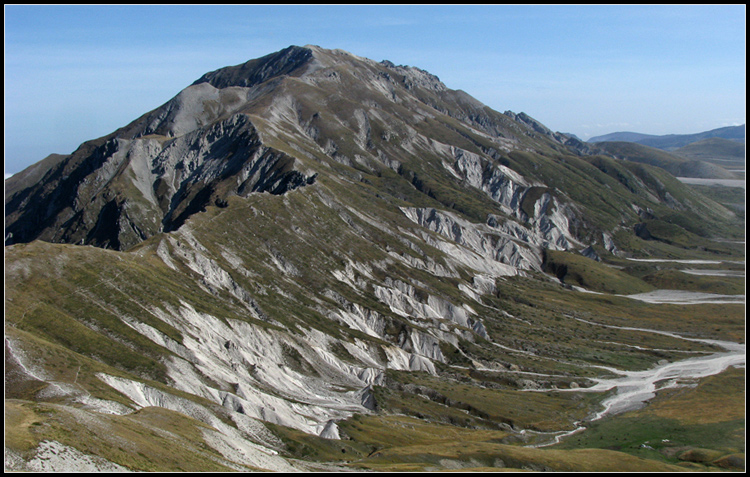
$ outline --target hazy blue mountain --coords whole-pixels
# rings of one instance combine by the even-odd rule
[[[673,151],[673,154],[693,160],[698,160],[715,164],[723,167],[728,170],[744,170],[746,163],[746,147],[744,142],[716,137],[694,142]]]
[[[665,150],[673,150],[704,139],[713,138],[721,138],[741,142],[745,142],[745,125],[719,128],[713,130],[692,134],[651,135],[633,132],[617,132],[590,138],[587,142],[591,143],[620,141],[633,142]]]

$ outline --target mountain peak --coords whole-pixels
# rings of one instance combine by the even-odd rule
[[[373,66],[384,67],[403,77],[403,84],[408,90],[417,87],[434,91],[444,91],[448,89],[438,77],[426,71],[416,67],[403,65],[396,65],[390,61],[384,60],[379,63],[353,54],[340,49],[325,49],[315,45],[296,46],[292,45],[280,51],[233,66],[221,68],[205,74],[192,84],[208,83],[217,89],[221,89],[233,86],[250,87],[257,85],[275,77],[284,76],[301,76],[318,68],[331,67],[344,62],[351,63],[352,60]]]
[[[6,229],[13,237],[6,244],[42,239],[127,249],[158,233],[178,229],[187,218],[213,204],[225,204],[230,194],[245,197],[256,192],[283,194],[329,175],[349,180],[354,173],[381,176],[385,167],[405,181],[395,193],[395,198],[414,188],[431,205],[435,200],[480,222],[490,214],[503,213],[523,222],[536,218],[532,203],[556,174],[528,167],[528,161],[508,156],[518,150],[536,154],[573,154],[567,137],[554,133],[526,113],[495,112],[464,92],[450,90],[434,75],[416,67],[379,62],[339,50],[294,45],[266,56],[209,72],[164,104],[105,137],[85,143],[69,157],[45,167],[47,180],[6,194]],[[445,192],[468,186],[468,195],[481,191],[497,204],[484,211],[474,206],[475,197],[459,202]],[[528,187],[537,187],[525,207],[518,208]],[[561,219],[560,237],[573,236]],[[569,200],[560,196],[560,211]]]
[[[280,51],[255,59],[250,60],[239,65],[226,67],[207,73],[193,83],[193,85],[208,83],[219,89],[233,86],[250,87],[261,83],[273,77],[284,75],[290,75],[303,72],[303,68],[313,57],[313,50],[309,47],[301,47],[292,45]]]

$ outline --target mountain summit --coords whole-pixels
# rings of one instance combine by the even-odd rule
[[[213,87],[220,89],[232,86],[253,87],[272,78],[287,75],[294,76],[296,71],[298,77],[305,71],[301,71],[311,62],[316,60],[313,51],[310,47],[291,46],[285,49],[258,59],[250,60],[243,64],[231,67],[226,67],[206,74],[192,84],[210,83]]]
[[[369,173],[386,166],[419,188],[435,180],[453,189],[455,180],[484,191],[504,213],[528,222],[530,207],[520,208],[522,195],[531,189],[552,192],[546,179],[517,156],[526,152],[551,156],[574,153],[563,144],[569,138],[554,133],[525,114],[498,114],[463,92],[450,90],[435,76],[417,68],[376,62],[338,50],[292,46],[277,53],[205,74],[167,103],[107,136],[83,144],[70,155],[47,165],[46,175],[38,182],[27,181],[23,172],[6,185],[6,243],[27,242],[36,238],[56,242],[79,243],[124,250],[155,234],[177,229],[188,217],[210,205],[224,204],[229,196],[263,192],[280,194],[314,183],[318,174],[328,174],[331,161]],[[568,209],[567,222],[584,222],[567,188],[558,187],[557,204]],[[557,234],[572,240],[574,232],[552,219]],[[476,211],[474,219],[485,220],[488,213]],[[435,197],[440,188],[422,190]],[[450,207],[461,207],[460,200]]]
[[[734,340],[741,334],[743,315],[730,308],[718,326],[694,311],[667,311],[621,296],[654,291],[654,283],[687,284],[689,275],[631,264],[622,257],[738,255],[735,244],[710,240],[744,233],[732,211],[685,186],[663,170],[610,157],[585,155],[580,141],[552,131],[524,113],[499,113],[420,68],[370,60],[339,50],[293,46],[271,55],[207,73],[161,106],[104,137],[85,142],[69,156],[51,156],[6,181],[6,418],[16,423],[6,440],[6,466],[28,470],[69,460],[104,470],[326,470],[346,465],[391,469],[503,466],[556,470],[588,469],[575,455],[563,452],[552,462],[535,448],[517,454],[519,444],[543,444],[600,411],[599,380],[698,352],[713,353],[711,345],[636,328],[684,332],[713,339]],[[612,451],[592,452],[615,469],[638,470],[644,459]],[[675,469],[648,459],[649,469]]]

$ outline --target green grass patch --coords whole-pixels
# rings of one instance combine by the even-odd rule
[[[283,443],[289,457],[318,462],[346,462],[363,458],[372,451],[372,447],[367,443],[349,439],[340,440],[336,439],[327,439],[284,426],[270,423],[265,424]]]
[[[733,295],[745,294],[745,277],[725,277],[696,275],[676,270],[660,270],[643,277],[643,281],[659,289],[667,289],[693,291],[707,293]]]
[[[602,263],[574,253],[549,250],[545,250],[544,255],[544,270],[554,275],[565,284],[579,286],[591,291],[616,294],[633,294],[651,291],[655,288],[637,278]]]

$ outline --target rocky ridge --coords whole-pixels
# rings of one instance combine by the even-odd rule
[[[319,157],[321,153],[345,164],[382,162],[398,170],[403,149],[416,154],[427,148],[431,154],[447,148],[409,126],[410,122],[442,113],[466,121],[497,144],[497,150],[509,151],[522,147],[517,139],[500,132],[499,125],[487,116],[482,105],[464,94],[449,91],[436,77],[416,68],[374,62],[339,51],[328,51],[315,47],[291,47],[276,54],[206,74],[167,103],[108,136],[86,143],[64,160],[50,167],[45,178],[36,185],[6,191],[8,243],[24,242],[36,238],[58,242],[81,243],[124,250],[155,234],[178,228],[187,217],[209,204],[222,203],[230,193],[242,196],[259,191],[280,194],[313,182],[318,172],[302,165],[297,155]],[[307,94],[321,95],[329,85],[346,86],[356,80],[358,93],[369,95],[366,108],[349,109],[323,121],[320,112],[302,113],[312,105],[299,99]],[[465,173],[468,161],[476,174],[480,159],[450,145],[459,173]],[[355,138],[354,150],[343,154],[340,129]],[[497,190],[513,186],[493,177],[486,186]],[[381,136],[373,138],[372,121],[377,121]],[[388,148],[399,136],[398,153]],[[353,108],[351,100],[342,98],[342,107]],[[337,98],[316,100],[315,108]],[[390,102],[401,107],[394,110],[381,106]],[[275,140],[287,141],[284,146],[273,144]],[[350,63],[357,67],[343,72]],[[298,94],[291,89],[302,89],[306,93]],[[523,134],[512,122],[509,126]]]

